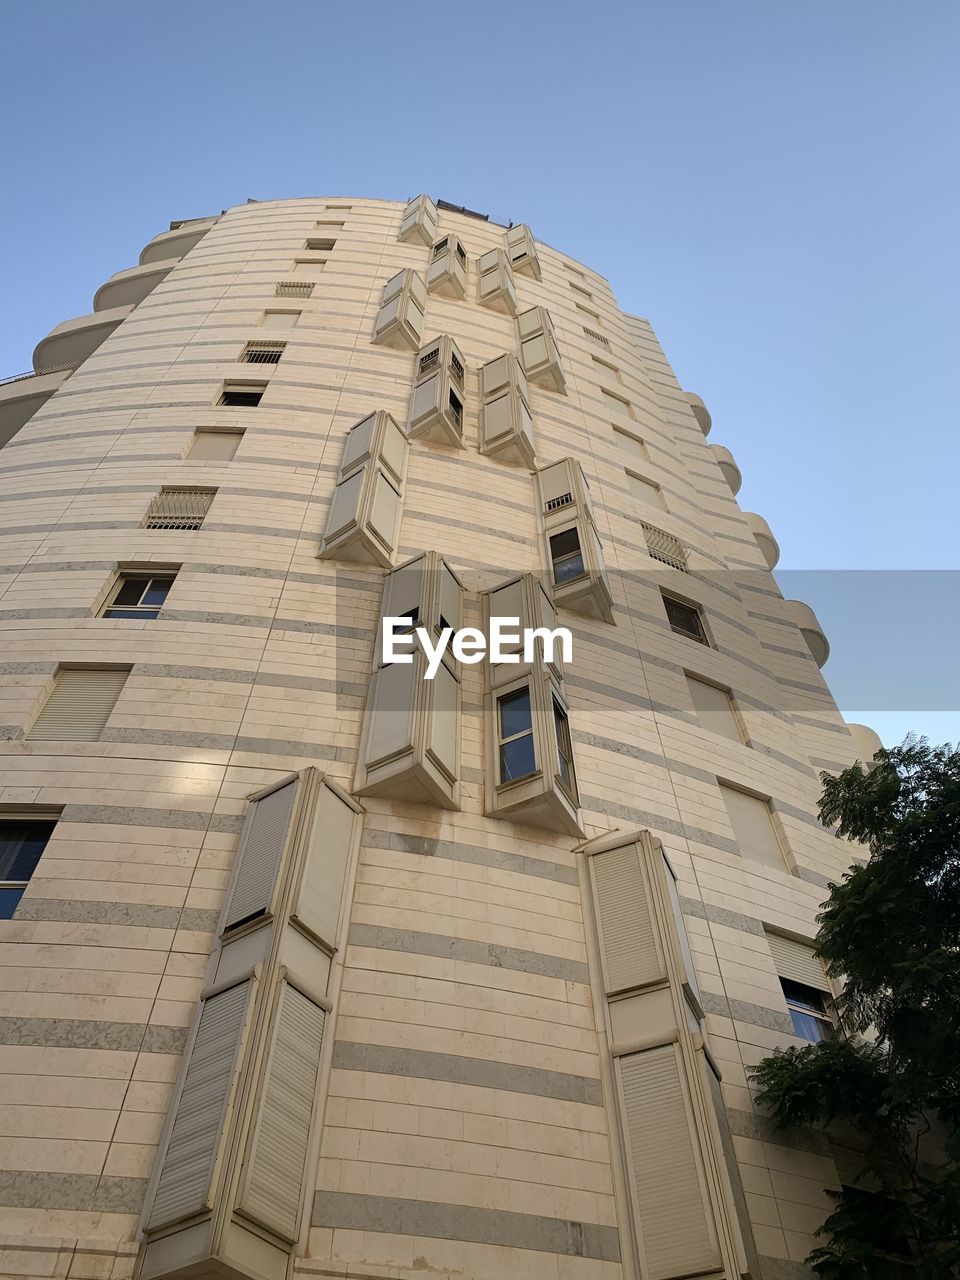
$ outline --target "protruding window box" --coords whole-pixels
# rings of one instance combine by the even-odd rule
[[[402,511],[404,483],[409,446],[404,433],[389,413],[378,410],[357,423],[348,434],[319,556],[370,563],[389,568],[393,563]]]
[[[533,435],[533,423],[527,379],[516,356],[506,353],[483,365],[480,371],[481,400],[480,421],[480,453],[502,457],[533,467],[535,460],[535,447]]]
[[[508,315],[516,316],[517,312],[516,290],[511,267],[506,252],[498,247],[482,255],[478,260],[479,278],[479,300],[481,304]]]
[[[399,349],[417,350],[421,346],[426,302],[426,286],[421,276],[413,269],[405,269],[395,275],[385,285],[375,327],[373,342]]]
[[[529,226],[525,224],[520,224],[509,229],[506,233],[507,250],[514,271],[522,272],[538,280],[541,280],[541,268],[533,236]]]
[[[466,296],[467,282],[467,256],[462,244],[457,236],[449,234],[432,246],[430,263],[427,272],[427,288],[429,292],[455,299],[462,299]]]
[[[414,388],[411,398],[407,433],[410,438],[425,438],[462,447],[465,388],[465,364],[462,354],[451,337],[441,336],[423,347],[418,354]]]
[[[521,359],[524,371],[531,381],[561,394],[566,394],[566,384],[552,322],[547,309],[538,306],[523,312],[518,316],[520,339]]]
[[[422,194],[406,204],[398,236],[399,241],[418,241],[430,246],[436,239],[438,215],[436,206],[429,196]]]
[[[459,667],[448,646],[433,679],[426,679],[427,658],[416,636],[404,651],[412,655],[412,663],[386,662],[381,643],[382,626],[378,626],[376,665],[368,691],[355,785],[356,793],[458,810],[461,700]],[[434,644],[443,628],[461,628],[463,586],[458,578],[437,552],[428,552],[401,566],[385,578],[381,617],[407,617],[411,634],[418,625],[427,629]]]
[[[485,806],[487,816],[506,818],[569,835],[583,834],[567,705],[564,694],[562,656],[557,646],[549,656],[539,641],[530,662],[513,663],[487,664]],[[485,619],[489,634],[490,617],[519,618],[519,635],[525,627],[557,628],[556,612],[535,575],[527,574],[485,594]]]
[[[537,475],[541,517],[554,602],[558,606],[612,623],[614,619],[612,598],[601,545],[595,525],[587,481],[578,462],[571,457],[538,469]]]

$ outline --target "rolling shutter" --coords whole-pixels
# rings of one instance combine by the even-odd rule
[[[774,828],[768,803],[747,793],[721,784],[721,790],[740,851],[744,857],[757,860],[781,870],[785,870],[783,853]]]
[[[801,943],[774,933],[767,932],[766,937],[779,976],[828,993],[830,989],[824,970],[811,945]]]
[[[49,697],[40,714],[27,736],[30,741],[98,741],[130,673],[130,668],[123,670],[61,670]]]
[[[642,1247],[648,1280],[672,1280],[718,1269],[721,1258],[694,1140],[675,1046],[667,1045],[618,1059],[628,1161],[635,1199]]]
[[[631,495],[639,503],[662,508],[663,504],[659,486],[631,472],[626,472]]]
[[[190,1055],[148,1222],[150,1230],[203,1211],[210,1206],[211,1184],[236,1070],[238,1054],[252,979],[212,996],[203,1003],[197,1034]]]
[[[687,675],[687,684],[701,727],[707,730],[729,738],[738,742],[742,741],[732,707],[730,698],[726,691],[706,682]]]
[[[637,848],[633,843],[622,847],[597,854],[590,859],[599,928],[605,987],[608,994],[648,984],[665,976],[658,946]]]
[[[285,845],[297,788],[297,781],[293,780],[260,799],[251,802],[237,854],[238,866],[222,927],[224,932],[269,910],[282,854]]]
[[[288,1241],[296,1241],[303,1191],[304,1173],[311,1123],[315,1102],[321,1044],[325,1018],[324,1011],[295,988],[285,983],[280,991],[278,1015],[238,1207]]]

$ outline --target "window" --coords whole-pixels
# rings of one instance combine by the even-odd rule
[[[456,353],[452,351],[450,361],[451,371],[454,377],[462,387],[464,372],[464,367]]]
[[[721,792],[740,853],[745,858],[764,863],[781,871],[785,870],[783,850],[774,825],[769,801],[734,787],[720,783]]]
[[[193,531],[199,529],[217,491],[213,489],[164,488],[154,499],[148,511],[144,524],[146,529]]]
[[[433,246],[433,250],[432,257],[434,260],[444,255],[448,243],[449,237],[445,237]]]
[[[643,471],[650,460],[646,446],[642,439],[615,426],[613,428],[615,440],[625,459],[629,465],[638,467]]]
[[[284,328],[295,327],[302,315],[302,311],[288,310],[269,310],[264,312],[261,322],[261,327]]]
[[[450,412],[457,426],[462,426],[462,404],[454,392],[450,389],[449,396],[449,404]]]
[[[558,585],[585,575],[585,567],[577,528],[572,528],[551,536],[549,540],[554,580]]]
[[[56,825],[55,820],[37,820],[0,817],[0,919],[11,919]]]
[[[641,521],[641,527],[650,558],[682,572],[688,572],[688,552],[686,546],[675,536],[661,529]]]
[[[294,275],[309,280],[315,280],[323,270],[328,260],[324,257],[318,256],[314,257],[299,257],[295,259],[292,270]]]
[[[826,1009],[824,994],[820,991],[789,979],[780,978],[781,985],[795,1031],[797,1036],[810,1042],[815,1043],[833,1038],[835,1029]]]
[[[59,671],[48,699],[26,737],[31,741],[98,741],[129,675],[130,667],[122,668],[63,668]]]
[[[600,388],[602,401],[607,410],[616,413],[620,413],[625,415],[630,418],[633,418],[633,412],[630,402],[623,397],[615,394],[604,387]]]
[[[658,484],[632,472],[626,471],[631,495],[636,501],[643,505],[650,505],[665,509],[665,504],[660,487]]]
[[[305,243],[305,249],[309,251],[331,251],[335,246],[337,240],[326,238],[310,238]]]
[[[275,297],[290,297],[309,298],[312,294],[315,286],[313,282],[307,281],[292,280],[276,282]]]
[[[231,461],[235,455],[243,436],[243,431],[200,428],[194,434],[186,460],[190,463],[212,461]]]
[[[553,701],[553,710],[558,756],[558,771],[561,782],[568,793],[572,796],[576,794],[573,760],[573,755],[568,716],[554,696]]]
[[[257,407],[260,403],[267,384],[225,384],[218,401],[218,406],[229,407]]]
[[[696,606],[688,604],[664,593],[661,593],[668,620],[672,630],[676,633],[705,645],[708,643],[700,611]]]
[[[591,300],[593,299],[593,295],[586,289],[570,281],[570,288],[579,294]]]
[[[701,727],[735,741],[742,742],[730,694],[726,690],[686,673],[688,689]]]
[[[439,365],[440,347],[438,345],[421,357],[418,370],[418,377],[428,373]]]
[[[278,364],[282,356],[286,345],[282,342],[250,342],[242,353],[240,358],[241,362],[255,364]]]
[[[120,576],[101,615],[106,618],[121,619],[140,619],[151,620],[157,618],[176,576],[175,572],[159,573],[124,571]]]
[[[620,371],[616,366],[606,361],[594,356],[590,357],[597,369],[598,376],[605,377],[617,382],[622,382]]]
[[[498,700],[499,776],[501,783],[515,781],[535,773],[537,768],[533,729],[531,701],[529,689],[525,688],[502,696]]]
[[[575,303],[576,309],[583,315],[589,318],[591,324],[598,328],[602,327],[601,319],[598,313],[591,309],[584,306],[579,303]]]

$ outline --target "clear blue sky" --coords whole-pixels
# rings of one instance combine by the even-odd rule
[[[6,137],[0,244],[0,374],[28,369],[34,344],[55,322],[90,310],[95,289],[172,219],[208,214],[247,199],[335,193],[403,199],[421,190],[502,218],[530,222],[538,236],[608,275],[623,308],[650,317],[683,383],[703,395],[714,416],[712,439],[733,449],[745,477],[740,502],[766,516],[781,543],[783,570],[960,570],[956,532],[958,475],[958,73],[960,6],[953,0],[670,0],[666,3],[489,3],[471,6],[174,0],[158,4],[57,1],[6,5],[0,102]],[[911,727],[938,739],[960,740],[960,703],[950,646],[930,656],[929,628],[958,635],[958,575],[803,573],[782,575],[786,595],[803,595],[818,610],[835,652],[825,670],[849,718],[868,718],[889,742]],[[923,664],[925,689],[900,679],[913,664]],[[872,656],[873,677],[864,680],[860,655]]]

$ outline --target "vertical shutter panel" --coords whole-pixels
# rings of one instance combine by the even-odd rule
[[[801,943],[774,933],[766,933],[767,940],[779,976],[828,993],[830,989],[822,966],[811,945]]]
[[[427,748],[431,756],[453,781],[458,777],[458,715],[460,690],[459,681],[442,662],[434,678],[430,701],[430,712],[427,739]]]
[[[721,1260],[690,1123],[675,1046],[667,1045],[619,1059],[628,1159],[633,1185],[647,1276],[652,1280],[670,1280],[718,1268]]]
[[[325,1012],[295,988],[285,983],[281,989],[276,1026],[256,1119],[239,1207],[287,1240],[295,1242],[303,1193],[304,1169],[315,1099]]]
[[[188,456],[191,461],[221,460],[226,461],[232,460],[237,451],[242,436],[242,432],[220,431],[197,431]]]
[[[167,1147],[165,1151],[148,1225],[151,1230],[209,1208],[212,1177],[234,1078],[251,980],[206,999],[203,1004],[197,1034],[194,1042]]]
[[[644,985],[661,978],[664,972],[636,846],[632,844],[595,855],[590,860],[597,910],[606,991],[610,993]]]
[[[733,712],[729,695],[722,689],[688,675],[686,679],[691,696],[701,727],[739,742],[742,741]]]
[[[295,779],[259,800],[252,801],[244,827],[237,856],[238,866],[222,928],[223,932],[252,917],[265,913],[269,908],[289,827],[297,786]]]
[[[30,741],[95,741],[99,739],[129,675],[129,670],[64,670],[60,672],[49,698],[27,736]]]
[[[308,849],[294,913],[296,919],[332,949],[335,945],[347,869],[353,845],[353,837],[357,816],[354,810],[326,784],[320,786],[318,809]]]
[[[737,789],[721,785],[721,790],[741,853],[745,857],[755,859],[784,871],[785,866],[782,850],[774,829],[768,803]]]

